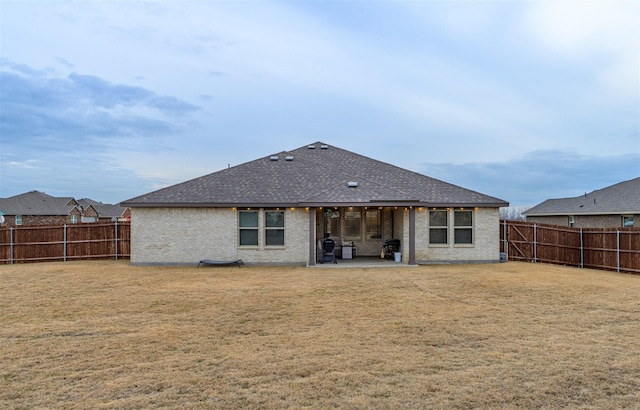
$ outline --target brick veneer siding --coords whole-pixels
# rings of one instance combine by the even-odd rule
[[[82,216],[85,217],[91,217],[96,218],[97,221],[99,216],[99,215],[97,211],[92,207],[88,207],[84,212]]]
[[[5,215],[5,222],[2,226],[28,226],[51,225],[58,225],[71,224],[71,216],[51,215],[23,215],[21,225],[16,225],[16,216],[10,215]],[[80,217],[78,215],[78,222],[80,221]]]
[[[429,244],[429,209],[420,207],[416,211],[416,261],[421,264],[436,263],[465,262],[499,262],[499,208],[475,208],[473,214],[473,244],[454,244],[454,209],[449,209],[448,214],[448,243],[441,245]],[[408,227],[408,221],[403,225]]]
[[[303,208],[285,209],[285,246],[269,247],[264,246],[264,212],[259,212],[259,245],[254,247],[238,246],[238,218],[236,209],[226,208],[132,208],[131,213],[131,264],[194,264],[203,259],[226,260],[240,259],[249,264],[290,264],[305,265],[308,260],[308,212]]]
[[[237,210],[228,208],[133,208],[131,227],[131,264],[194,264],[203,259],[226,260],[242,259],[247,264],[288,264],[305,265],[308,260],[309,211],[299,208],[285,210],[285,245],[280,247],[264,247],[264,213],[259,212],[259,245],[255,247],[239,247],[238,242]],[[449,243],[445,245],[429,245],[428,209],[419,207],[416,211],[416,259],[417,263],[499,262],[499,216],[497,208],[477,208],[473,214],[473,245],[454,245],[453,210],[449,210]],[[402,263],[408,263],[409,242],[409,209],[396,209],[393,237],[402,239]]]

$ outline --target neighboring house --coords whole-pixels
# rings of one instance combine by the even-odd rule
[[[119,205],[106,204],[87,198],[76,201],[84,209],[83,222],[94,222],[125,221],[130,221],[130,209]]]
[[[77,202],[71,197],[54,197],[38,191],[33,191],[6,198],[0,198],[0,211],[2,211],[5,220],[4,225],[9,226],[23,225],[27,226],[34,225],[43,225],[71,223],[76,223],[80,221],[82,213],[78,206]]]
[[[32,191],[7,198],[0,198],[0,211],[4,217],[4,226],[21,226],[68,224],[74,224],[83,222],[110,221],[115,217],[121,220],[127,219],[130,211],[126,208],[115,205],[105,205],[95,201],[85,200],[76,201],[73,197],[54,197],[38,191]]]
[[[623,182],[573,198],[549,199],[525,211],[526,220],[532,222],[583,228],[591,228],[636,227],[640,226],[640,177]]]
[[[292,151],[281,152],[124,201],[120,204],[131,208],[132,218],[131,241],[131,264],[192,264],[206,258],[221,260],[242,259],[245,263],[316,265],[318,244],[327,234],[341,244],[354,245],[357,256],[379,256],[385,239],[399,239],[403,262],[409,264],[459,262],[499,262],[499,207],[509,206],[507,202],[332,146],[318,142]]]

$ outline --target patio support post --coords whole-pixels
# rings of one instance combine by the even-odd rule
[[[415,250],[415,224],[416,220],[415,213],[415,208],[410,206],[409,213],[409,260],[408,265],[416,265]]]
[[[315,256],[316,248],[316,207],[310,207],[308,213],[309,211],[309,241],[308,239],[309,245],[309,253],[308,266],[316,266],[316,254]]]

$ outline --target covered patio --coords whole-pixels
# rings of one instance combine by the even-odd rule
[[[415,225],[415,210],[413,206],[372,204],[363,206],[355,205],[319,206],[315,208],[310,208],[309,216],[310,234],[310,257],[308,265],[321,264],[323,254],[322,241],[327,237],[333,240],[335,245],[336,260],[341,263],[374,265],[403,264],[416,264],[410,251],[411,244],[414,240],[413,234]],[[395,262],[395,252],[402,254],[400,263]],[[393,243],[392,252],[386,247],[389,243]]]

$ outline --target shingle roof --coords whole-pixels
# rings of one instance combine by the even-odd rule
[[[505,201],[448,183],[411,171],[320,142],[289,151],[284,151],[130,199],[122,202],[122,206],[139,207],[151,206],[156,207],[200,206],[209,207],[240,206],[305,206],[354,205],[363,204],[377,205],[405,203],[426,206],[479,206],[496,207],[509,206]],[[357,182],[357,187],[349,187],[347,182]]]
[[[75,202],[73,198],[69,197],[54,197],[38,191],[33,191],[6,198],[0,198],[0,209],[7,215],[69,215],[71,211],[75,206]]]
[[[84,198],[77,201],[79,205],[86,209],[91,206],[95,209],[98,214],[100,218],[107,218],[120,217],[125,213],[126,208],[119,205],[107,204],[87,198]]]
[[[596,215],[601,214],[640,214],[640,177],[634,179],[618,183],[590,193],[576,197],[569,198],[549,199],[531,208],[522,214],[529,216],[569,215],[586,214]]]

